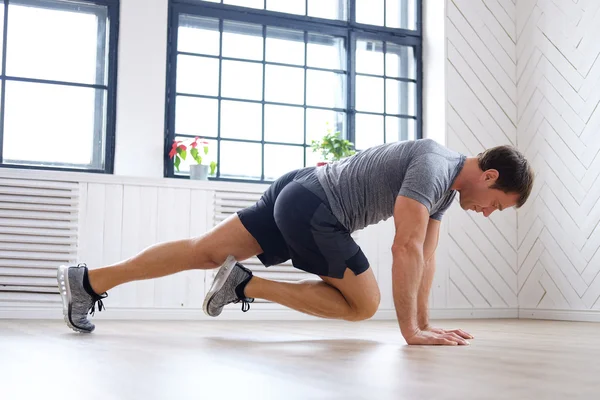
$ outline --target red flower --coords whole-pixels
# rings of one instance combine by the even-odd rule
[[[173,158],[176,153],[176,148],[174,147],[169,153],[169,158]]]
[[[182,144],[178,146],[180,147],[179,148],[183,150],[184,151],[188,150],[186,149],[188,148],[184,145]]]
[[[197,143],[195,140],[194,142],[192,142],[191,146],[192,148],[196,148],[198,144]]]

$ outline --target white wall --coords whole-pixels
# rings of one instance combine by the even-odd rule
[[[120,175],[148,177],[162,177],[164,147],[167,45],[168,9],[168,0],[121,0],[118,63],[116,139],[115,166],[114,173]]]
[[[600,224],[600,185],[598,179],[600,172],[600,110],[598,106],[600,99],[600,40],[600,2],[595,0],[565,1],[528,1],[518,0],[517,5],[517,23],[519,147],[534,161],[538,176],[532,200],[519,215],[519,300],[523,317],[552,317],[598,319],[600,307]],[[568,310],[576,313],[555,312],[556,310]]]

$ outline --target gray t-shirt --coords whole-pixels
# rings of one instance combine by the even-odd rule
[[[389,143],[368,149],[344,160],[317,168],[316,175],[324,190],[333,213],[340,222],[351,232],[362,229],[367,226],[392,217],[397,196],[402,195],[422,203],[427,209],[431,218],[440,220],[453,201],[456,191],[450,189],[454,181],[464,166],[466,156],[451,150],[430,139]]]

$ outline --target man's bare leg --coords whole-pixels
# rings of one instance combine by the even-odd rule
[[[262,249],[258,243],[243,226],[237,215],[234,215],[204,235],[196,238],[167,242],[151,246],[135,256],[126,260],[110,266],[89,271],[89,281],[94,292],[101,294],[121,284],[133,281],[157,278],[187,270],[196,269],[213,269],[219,267],[230,254],[240,261],[262,253]]]
[[[318,317],[354,321],[367,319],[373,316],[378,308],[380,300],[380,292],[373,271],[370,267],[368,270],[357,276],[350,269],[346,269],[343,279],[338,279],[326,277],[322,277],[323,281],[307,281],[296,283],[276,282],[254,277],[245,288],[245,296],[255,298],[260,298],[278,303],[298,311]]]

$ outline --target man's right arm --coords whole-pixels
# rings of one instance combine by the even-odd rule
[[[393,297],[400,329],[403,336],[408,344],[415,344],[458,345],[457,339],[451,334],[438,334],[433,332],[421,331],[418,322],[418,294],[423,274],[424,262],[423,250],[429,218],[429,213],[426,207],[418,201],[402,196],[398,196],[395,204],[394,217],[396,231],[392,248],[393,258],[392,277]]]

